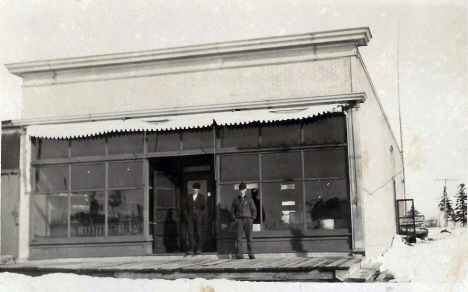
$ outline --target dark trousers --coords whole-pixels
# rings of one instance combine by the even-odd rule
[[[247,240],[247,248],[248,254],[249,256],[253,255],[253,223],[251,218],[236,218],[235,223],[236,221],[237,239],[237,256],[242,257],[243,257],[243,237],[244,233],[245,233]]]
[[[190,249],[193,251],[197,250],[201,252],[202,240],[203,240],[202,235],[202,216],[192,215],[187,215],[187,226],[189,238]]]

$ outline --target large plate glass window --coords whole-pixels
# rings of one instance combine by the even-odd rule
[[[35,168],[35,192],[42,193],[49,192],[61,192],[68,191],[69,179],[69,174],[68,166],[42,166]]]
[[[72,193],[70,199],[70,221],[71,229],[70,231],[71,237],[104,236],[105,234],[105,191],[89,191],[87,192],[82,192]]]
[[[33,211],[34,233],[34,237],[39,238],[47,238],[68,237],[68,211],[69,197],[68,193],[59,193],[57,194],[37,194],[33,196]]]
[[[69,140],[59,139],[45,139],[40,138],[34,139],[35,153],[36,159],[48,159],[65,158],[69,158],[69,144],[70,144]]]
[[[132,154],[134,155],[138,154],[143,153],[144,139],[144,133],[115,133],[108,136],[108,155],[127,154]]]
[[[143,234],[143,206],[144,196],[142,188],[137,190],[115,190],[109,191],[108,198],[108,232],[109,236],[136,235]]]
[[[71,184],[72,190],[86,190],[101,189],[105,189],[106,174],[105,163],[101,163],[99,164],[86,164],[72,165],[71,168]]]
[[[71,140],[71,157],[79,157],[98,156],[102,156],[106,155],[106,138],[103,136],[98,136],[94,137],[90,137]]]

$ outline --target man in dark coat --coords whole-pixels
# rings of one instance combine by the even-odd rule
[[[257,216],[257,209],[254,202],[251,197],[246,197],[246,183],[241,182],[239,186],[240,195],[234,199],[231,210],[232,218],[236,221],[237,241],[237,250],[236,259],[244,259],[243,250],[243,246],[242,242],[244,233],[245,233],[247,240],[247,248],[249,259],[255,259],[253,251],[253,221]]]
[[[202,228],[206,213],[207,213],[207,200],[204,195],[199,193],[200,188],[200,184],[197,182],[192,185],[193,193],[187,196],[187,198],[183,201],[181,210],[183,217],[186,221],[187,230],[188,230],[190,248],[186,255],[196,254],[195,255],[201,254],[202,238]]]

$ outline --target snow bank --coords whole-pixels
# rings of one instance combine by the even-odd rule
[[[393,240],[392,247],[381,257],[375,260],[382,263],[380,271],[388,271],[394,274],[397,282],[438,283],[456,283],[456,285],[467,285],[468,273],[467,261],[468,253],[468,243],[466,233],[466,228],[449,228],[450,233],[440,233],[440,229],[433,228],[429,233],[429,239],[420,241],[416,244],[411,246],[405,243],[404,239],[400,236],[396,235]]]

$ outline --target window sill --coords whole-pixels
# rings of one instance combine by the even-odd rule
[[[109,243],[132,242],[145,242],[152,241],[151,237],[148,238],[142,235],[135,235],[133,236],[113,236],[103,237],[105,236],[99,237],[85,237],[63,238],[37,238],[30,241],[30,246],[43,245],[57,245],[80,244],[85,244],[90,243],[97,244],[95,243],[104,244]]]
[[[319,237],[342,236],[352,236],[348,229],[321,229],[319,230],[287,230],[267,231],[253,232],[253,238],[277,238],[279,237],[284,238],[291,238],[314,237]],[[235,233],[225,233],[225,234],[218,236],[217,239],[231,239],[235,237]]]

